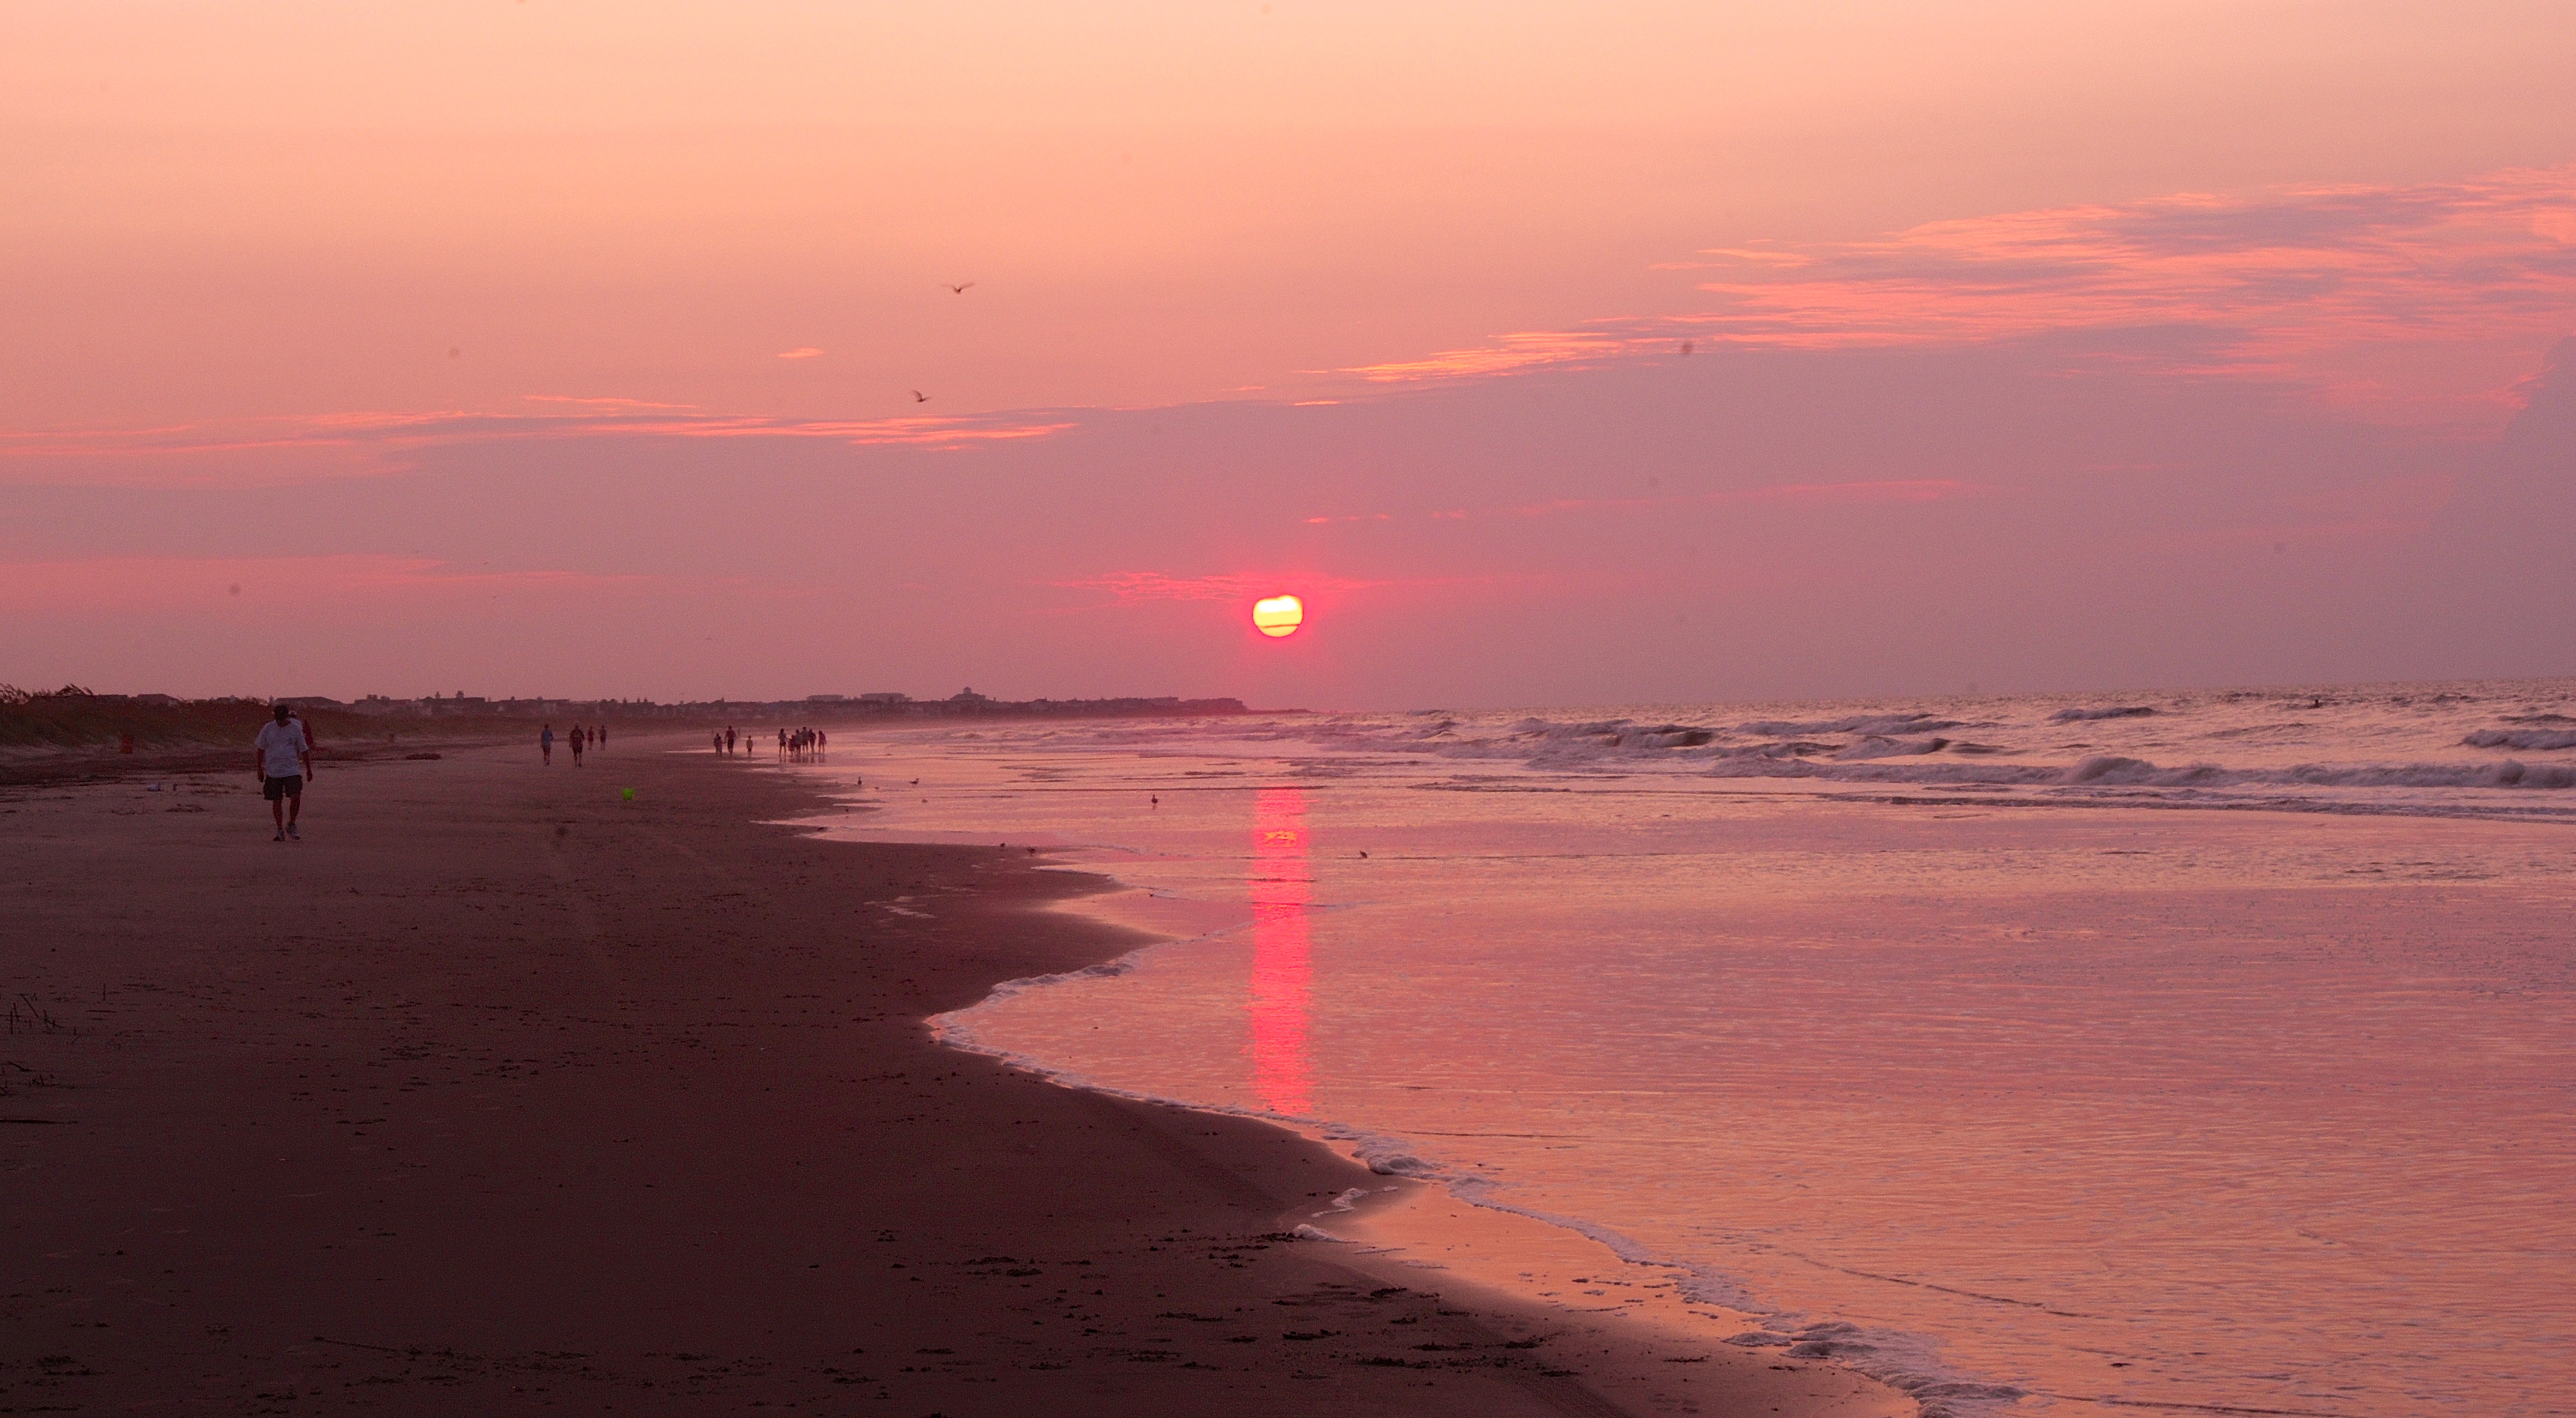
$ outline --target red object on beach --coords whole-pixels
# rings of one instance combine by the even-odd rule
[[[135,744],[133,736],[130,732],[120,734],[119,753],[129,755],[135,752]]]

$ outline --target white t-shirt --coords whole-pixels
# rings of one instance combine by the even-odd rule
[[[306,746],[302,727],[294,721],[283,723],[272,721],[262,727],[254,743],[260,753],[264,774],[269,777],[299,776],[303,773],[302,758]]]

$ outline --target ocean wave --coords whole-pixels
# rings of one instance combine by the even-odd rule
[[[2033,746],[1961,741],[1936,731],[1964,725],[1929,713],[1877,713],[1816,720],[1755,720],[1727,729],[1704,724],[1610,718],[1559,720],[1528,716],[1503,724],[1446,718],[1393,731],[1336,724],[1331,732],[1340,750],[1396,747],[1436,759],[1510,763],[1542,771],[1575,772],[1654,766],[1711,777],[2070,791],[2262,789],[2576,789],[2576,764],[2505,760],[2239,765],[2203,760],[2177,764],[2112,751],[2044,762]],[[2576,747],[2576,730],[2534,728],[2478,730],[2460,742],[2469,747],[2538,753]],[[2132,718],[2154,713],[2143,705],[2056,711],[2055,719]]]
[[[1735,725],[1735,732],[1760,737],[1781,738],[1838,733],[1889,736],[1911,733],[1930,733],[1964,726],[1960,721],[1939,719],[1927,712],[1902,714],[1872,714],[1817,721],[1751,721]]]
[[[1869,735],[1835,753],[1834,757],[1841,760],[1863,760],[1896,757],[1920,756],[1938,753],[1949,746],[1950,740],[1936,736],[1920,739],[1901,739]]]
[[[2576,788],[2576,764],[2526,764],[2510,758],[2497,763],[2469,765],[2427,764],[2344,767],[2328,766],[2303,766],[2253,779],[2320,786],[2403,787],[2468,787],[2557,789]]]
[[[2118,706],[2119,707],[2083,708],[2071,707],[2059,710],[2050,716],[2051,721],[2059,723],[2145,717],[2158,713],[2152,706]]]
[[[2576,789],[2576,764],[2527,764],[2514,760],[2480,764],[2302,765],[2281,769],[2234,769],[2208,763],[2168,766],[2121,755],[2092,755],[2070,765],[1984,764],[1955,762],[1913,763],[1769,758],[1758,754],[1739,754],[1708,766],[1704,775],[1722,778],[1771,778],[1936,786],[1968,786],[2098,788],[2167,788],[2294,787]]]
[[[2576,731],[2556,730],[2486,730],[2469,733],[2460,741],[2465,747],[2503,748],[2521,751],[2540,751],[2576,748]]]

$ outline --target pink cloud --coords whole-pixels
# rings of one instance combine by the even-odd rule
[[[2123,203],[2059,207],[1935,222],[1863,241],[1723,247],[1666,268],[1700,272],[1711,310],[1596,321],[1577,331],[1506,334],[1489,347],[1346,371],[1388,381],[1452,378],[1679,352],[1682,339],[1717,346],[1822,349],[1994,342],[2060,334],[2184,329],[2198,334],[2142,357],[2181,373],[2292,380],[2340,401],[2404,419],[2498,418],[2510,407],[2512,385],[2554,341],[2576,328],[2576,165],[2504,171],[2448,183],[2282,187],[2244,195],[2176,194]]]
[[[2512,338],[2536,352],[2576,324],[2576,164],[2438,184],[2282,188],[2248,196],[2178,194],[2129,203],[2055,208],[1928,224],[1879,239],[1802,248],[1716,250],[1692,267],[1714,273],[1700,288],[1721,298],[1721,309],[1697,322],[1712,339],[1803,347],[2001,339],[2068,330],[2189,324],[2227,332],[2219,366],[2295,376],[2338,366],[2337,352],[2365,346],[2470,347]]]
[[[557,406],[534,412],[435,411],[414,413],[358,412],[284,416],[126,429],[94,428],[0,431],[0,482],[36,484],[58,481],[145,486],[259,486],[392,473],[404,469],[403,455],[428,447],[462,443],[617,435],[692,438],[817,439],[859,446],[908,446],[944,450],[1051,437],[1077,427],[1071,420],[1002,414],[850,420],[811,420],[699,413],[687,406],[617,398],[528,395],[529,402]]]
[[[1358,375],[1373,382],[1403,382],[1512,373],[1544,366],[1572,365],[1630,353],[1636,341],[1618,334],[1583,332],[1525,332],[1502,335],[1495,346],[1439,352],[1419,359],[1361,366],[1334,372]]]
[[[808,346],[780,352],[775,357],[781,360],[795,361],[819,357],[827,352],[822,349]]]

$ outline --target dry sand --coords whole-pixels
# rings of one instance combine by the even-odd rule
[[[929,1042],[923,1017],[973,1002],[993,982],[1109,959],[1134,939],[1039,904],[1093,885],[1000,850],[829,843],[772,823],[818,806],[793,775],[634,737],[580,767],[538,768],[532,745],[327,765],[307,797],[306,841],[275,845],[249,773],[0,788],[1,985],[16,1010],[0,1052],[0,1412],[716,1413],[761,1408],[868,1414],[1908,1414],[1910,1401],[1841,1369],[1525,1303],[1346,1246],[1282,1235],[1348,1186],[1387,1186],[1341,1156],[1264,1125],[1070,1091]],[[870,907],[897,895],[942,900],[925,918]]]

